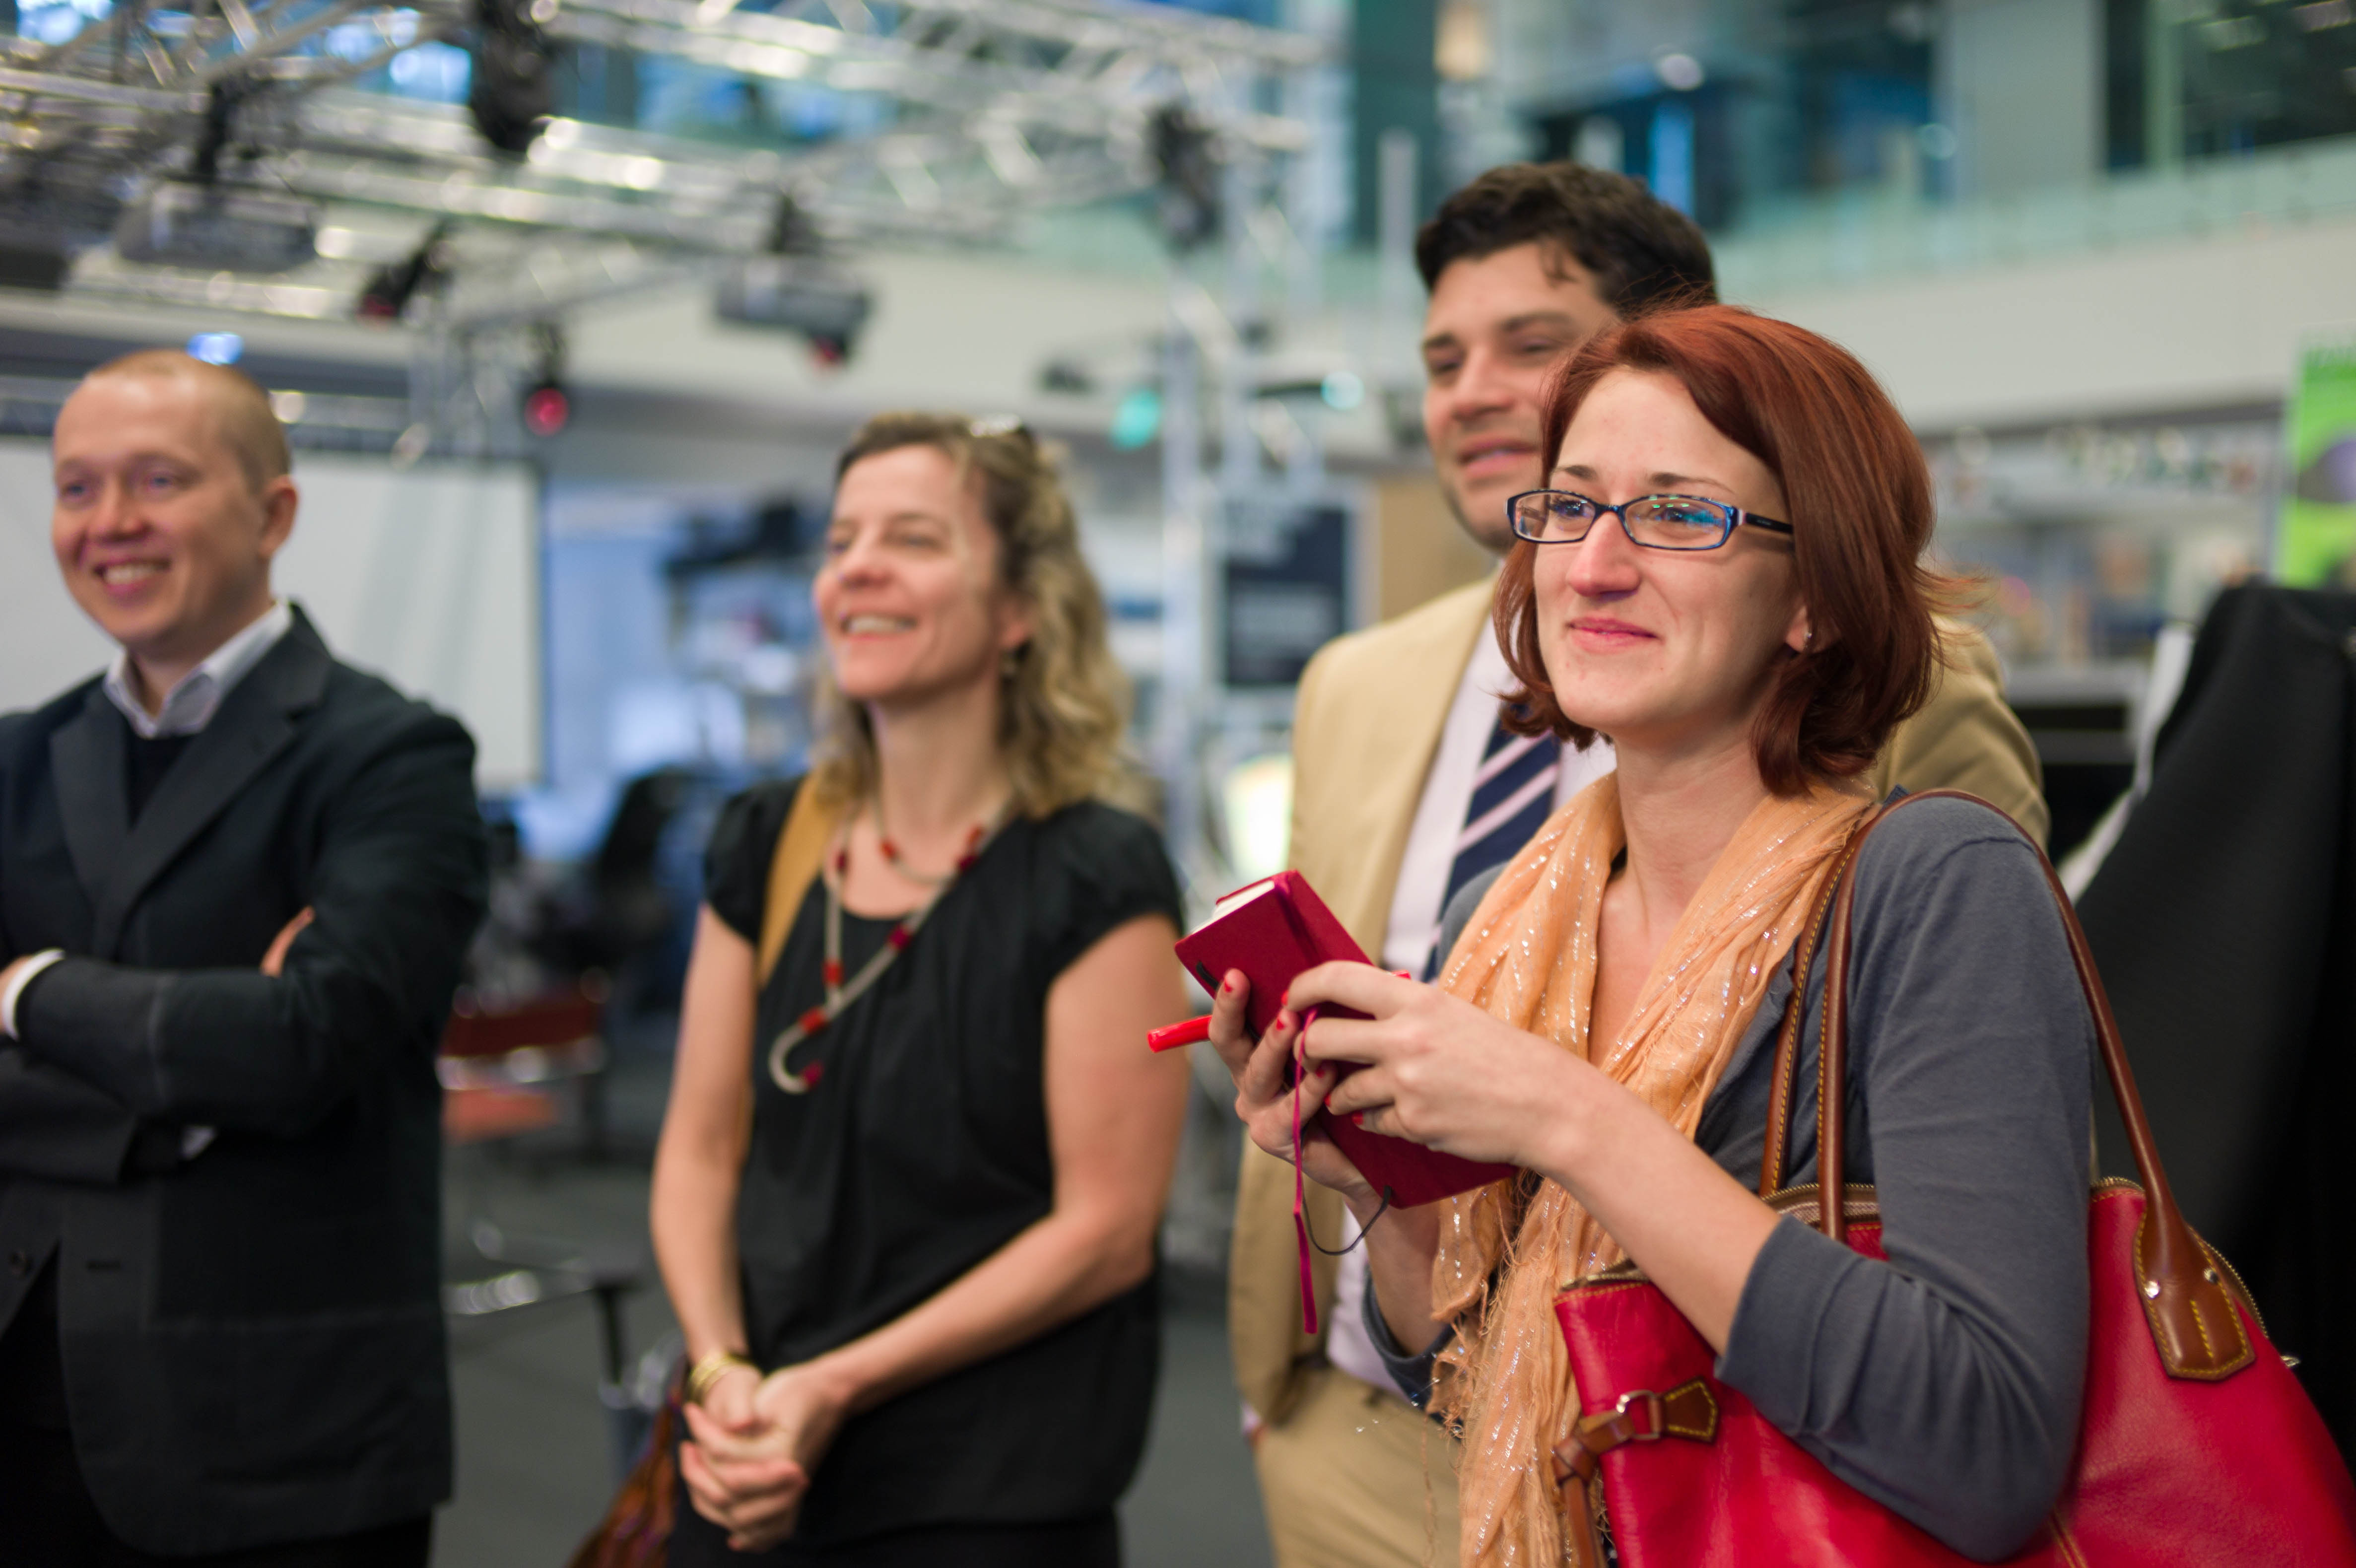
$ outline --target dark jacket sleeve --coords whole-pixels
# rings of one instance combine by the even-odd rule
[[[97,1088],[18,1048],[0,1048],[0,1174],[105,1186],[120,1180],[139,1127],[137,1117]]]
[[[1747,1276],[1719,1373],[1837,1475],[1969,1557],[1988,1562],[2016,1550],[2045,1516],[2065,1478],[2076,1435],[2088,1321],[2085,1228],[2093,1032],[2055,906],[2029,845],[1979,807],[1929,800],[1894,819],[1860,858],[1851,1009],[1850,1115],[1868,1141],[1888,1262],[1869,1259],[1793,1221],[1778,1225]],[[1801,1155],[1814,1161],[1812,1121]]]
[[[71,956],[43,973],[21,998],[18,1023],[24,1046],[148,1119],[292,1136],[311,1128],[396,1053],[430,1049],[486,897],[487,850],[472,784],[473,742],[456,722],[416,709],[414,719],[376,740],[368,760],[339,786],[324,809],[310,891],[316,921],[294,940],[280,977],[246,970],[145,970]]]
[[[86,1081],[37,1058],[11,1042],[0,1042],[0,1174],[88,1184],[110,1184],[119,1180],[139,1128],[138,1119],[122,1104]],[[0,758],[14,758],[29,727],[27,714],[0,714]],[[0,928],[0,969],[32,951]]]

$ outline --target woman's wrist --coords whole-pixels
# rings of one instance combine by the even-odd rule
[[[790,1376],[798,1381],[821,1402],[847,1415],[865,1407],[879,1380],[865,1368],[859,1342],[855,1342],[792,1367],[782,1368],[769,1375],[772,1380]]]
[[[683,1392],[687,1402],[702,1404],[718,1386],[732,1374],[740,1371],[751,1372],[756,1379],[761,1375],[758,1367],[741,1352],[731,1348],[718,1348],[708,1352],[694,1362],[684,1379]]]
[[[1624,1105],[1657,1121],[1651,1109],[1582,1059],[1561,1056],[1561,1090],[1549,1097],[1525,1139],[1528,1159],[1515,1162],[1574,1192],[1580,1188],[1600,1148],[1609,1140],[1612,1114]]]

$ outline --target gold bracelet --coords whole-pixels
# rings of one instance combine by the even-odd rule
[[[758,1368],[748,1359],[736,1351],[723,1349],[711,1352],[695,1363],[685,1379],[684,1394],[689,1402],[701,1404],[720,1380],[732,1369],[741,1367],[758,1372]]]

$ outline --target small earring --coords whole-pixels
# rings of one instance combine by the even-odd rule
[[[1012,682],[1019,671],[1021,647],[1002,650],[999,664],[999,672],[1002,682]]]

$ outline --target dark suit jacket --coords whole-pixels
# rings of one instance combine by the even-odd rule
[[[2253,585],[2221,594],[2201,628],[2182,692],[2159,739],[2149,789],[2079,904],[2173,1188],[2190,1219],[2245,1277],[2279,1350],[2301,1358],[2299,1375],[2345,1453],[2356,1456],[2356,1254],[2347,1240],[2356,1185],[2347,1154],[2351,1103],[2356,1103],[2356,594]],[[2111,1174],[2132,1175],[2123,1131],[2103,1095],[2100,1148]]]
[[[19,1043],[0,1047],[0,1255],[56,1256],[61,1357],[74,1441],[90,1491],[112,1531],[147,1552],[205,1552],[346,1533],[427,1513],[451,1488],[450,1412],[439,1283],[440,1093],[433,1061],[465,950],[484,907],[487,855],[471,777],[474,745],[461,725],[333,659],[299,611],[294,628],[243,679],[159,785],[134,829],[126,826],[126,725],[93,681],[36,712],[0,719],[0,960],[58,947],[70,955],[33,982],[19,1003]],[[317,913],[274,980],[256,968],[277,930],[306,905]],[[181,1163],[176,1129],[198,1123],[219,1129],[213,1144]],[[29,1279],[0,1273],[0,1326],[17,1310]]]

